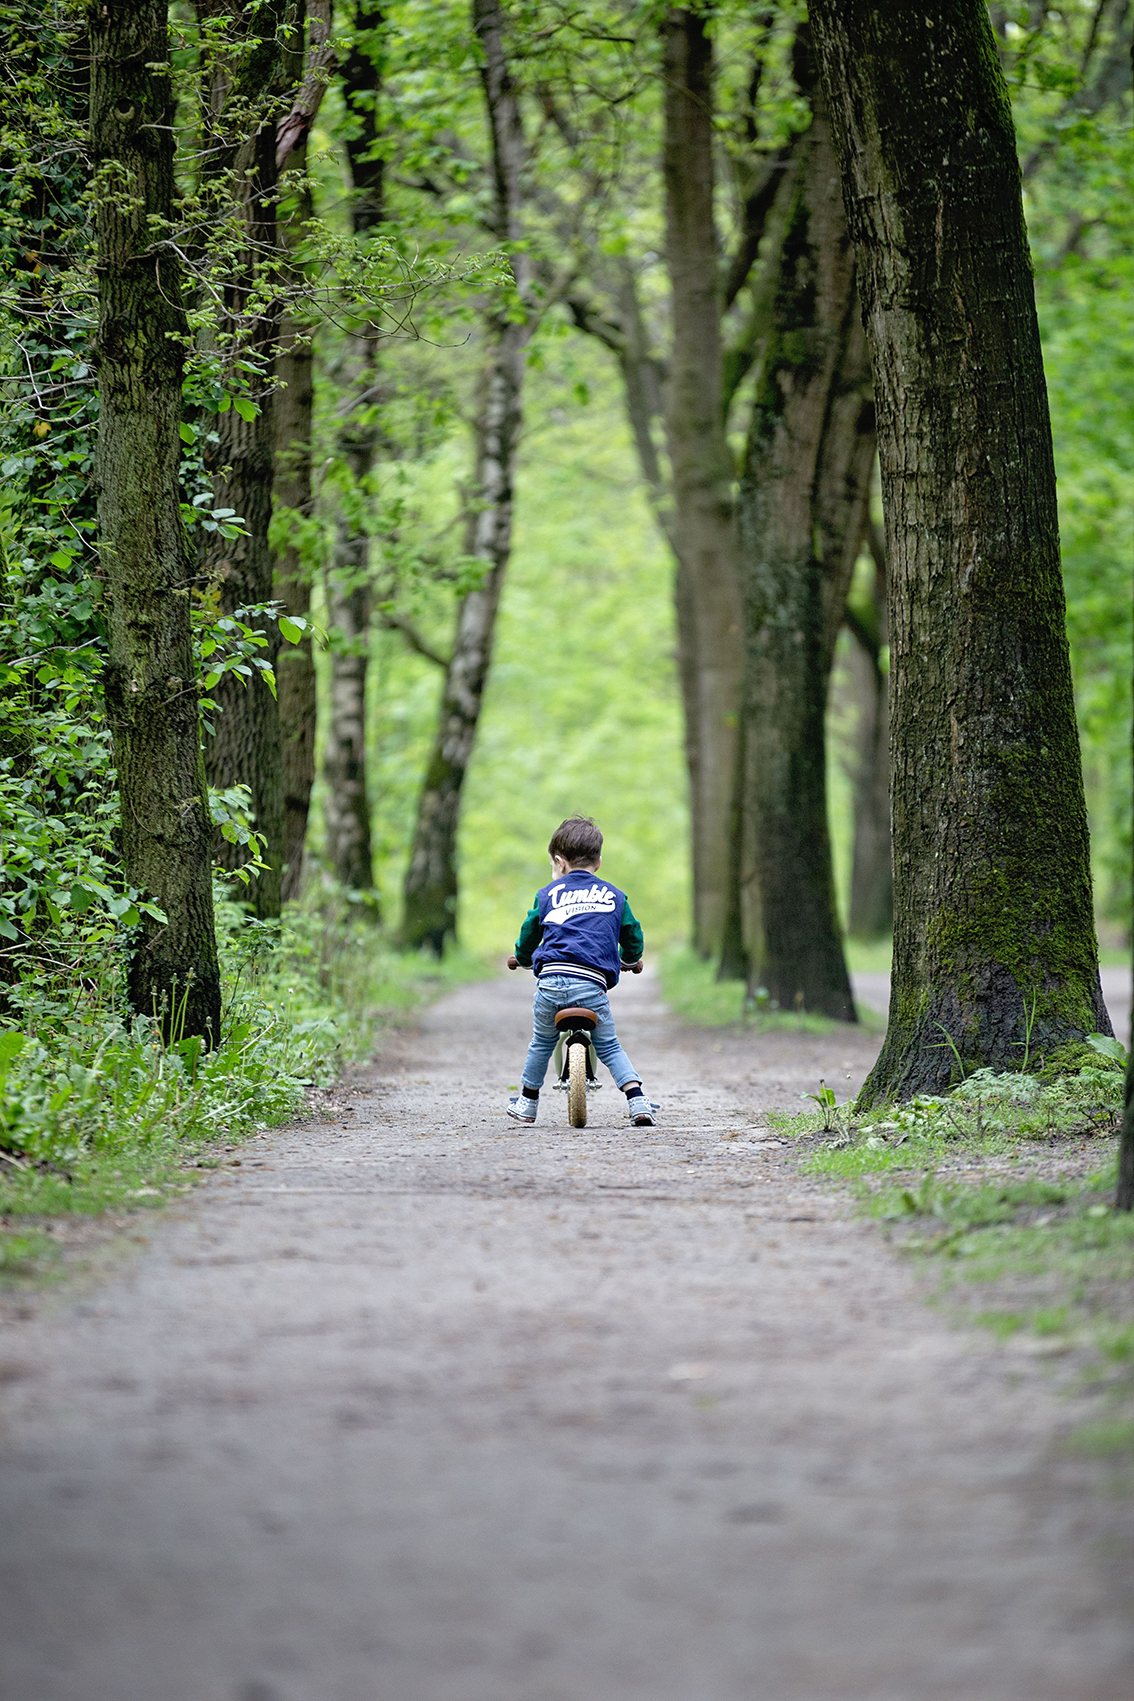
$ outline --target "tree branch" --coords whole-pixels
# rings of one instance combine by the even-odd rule
[[[1050,135],[1034,148],[1020,168],[1022,180],[1026,184],[1057,146],[1063,121],[1073,116],[1092,117],[1127,90],[1130,79],[1130,45],[1126,38],[1125,29],[1130,9],[1130,0],[1112,0],[1114,15],[1112,40],[1090,88],[1084,88],[1067,100],[1060,112],[1053,120]],[[1102,13],[1107,0],[1102,0],[1093,22],[1088,45],[1083,57],[1081,70],[1084,75],[1094,51]]]
[[[408,618],[391,612],[379,610],[378,617],[381,625],[387,629],[399,632],[411,650],[444,671],[448,671],[450,660],[431,647],[420,634]]]
[[[288,158],[308,135],[313,125],[329,82],[337,66],[337,55],[331,39],[332,15],[332,0],[307,0],[309,23],[309,55],[306,73],[294,99],[291,111],[278,123],[276,135],[276,168],[281,170]]]

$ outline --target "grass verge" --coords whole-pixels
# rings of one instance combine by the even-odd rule
[[[59,1255],[51,1220],[151,1208],[190,1188],[221,1161],[219,1152],[262,1129],[285,1122],[300,1109],[310,1088],[329,1086],[348,1064],[369,1054],[379,1025],[450,988],[487,973],[482,961],[456,950],[443,960],[395,951],[376,928],[361,920],[349,924],[314,909],[296,909],[278,926],[249,922],[236,905],[221,902],[218,909],[224,992],[221,1042],[212,1053],[200,1053],[194,1041],[165,1046],[153,1024],[123,1014],[119,978],[112,970],[69,988],[25,984],[13,998],[10,1020],[0,1028],[0,1287],[20,1286],[49,1274]]]
[[[1089,1452],[1134,1450],[1134,1215],[1114,1212],[1115,1148],[1123,1089],[1121,1050],[1110,1040],[1101,1055],[1088,1047],[1038,1075],[978,1073],[948,1094],[857,1120],[849,1104],[769,1119],[779,1133],[798,1142],[803,1171],[845,1183],[905,1257],[912,1258],[955,1320],[984,1329],[1016,1350],[1065,1363],[1112,1400],[1107,1416],[1074,1440]]]

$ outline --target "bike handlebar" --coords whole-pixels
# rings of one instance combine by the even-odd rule
[[[636,974],[642,973],[645,964],[641,958],[635,963],[622,965],[626,972]],[[512,954],[507,960],[507,968],[511,971],[516,970],[519,966],[517,958]]]

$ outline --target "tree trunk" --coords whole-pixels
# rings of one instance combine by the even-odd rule
[[[1099,985],[1082,780],[1065,628],[1051,436],[1010,108],[983,0],[936,0],[880,6],[871,0],[812,0],[811,12],[843,174],[847,214],[856,247],[874,370],[890,584],[895,946],[889,1033],[860,1101],[864,1104],[945,1088],[953,1077],[954,1046],[966,1065],[1010,1069],[1058,1044],[1110,1028]]]
[[[276,667],[284,805],[281,896],[286,901],[297,897],[301,888],[304,846],[315,770],[316,680],[310,632],[296,645],[280,645]],[[275,372],[280,385],[273,399],[274,423],[273,510],[291,509],[301,522],[310,519],[313,509],[311,445],[314,389],[310,327],[290,313],[282,322]],[[333,66],[330,0],[308,0],[309,46],[306,69],[292,110],[276,129],[277,169],[307,173],[307,139]],[[292,615],[310,617],[311,568],[304,562],[299,538],[294,532],[276,556],[272,595]],[[310,187],[305,183],[296,191],[294,212],[283,228],[284,243],[292,249],[302,240],[302,228],[315,211]]]
[[[741,617],[732,490],[733,471],[723,421],[720,262],[713,222],[713,124],[712,53],[704,15],[674,9],[664,23],[666,249],[672,298],[673,350],[667,410],[667,432],[675,509],[679,662],[686,712],[692,839],[695,948],[706,957],[720,949],[728,900],[730,831],[736,768],[736,723],[742,662]]]
[[[280,646],[276,666],[284,801],[282,899],[297,898],[302,882],[304,845],[315,770],[316,681],[310,632],[296,645]],[[310,518],[313,506],[311,474],[311,419],[313,399],[312,352],[309,344],[292,321],[285,321],[275,370],[283,386],[275,397],[275,440],[274,507],[291,509],[302,519]],[[310,569],[304,564],[298,539],[292,536],[276,557],[273,594],[289,614],[309,618],[311,602]]]
[[[1117,1185],[1115,1203],[1117,1209],[1128,1211],[1134,1210],[1134,1006],[1132,1006],[1130,1031],[1127,1036],[1128,1051],[1125,1078],[1125,1098],[1119,1152]]]
[[[325,755],[327,858],[337,880],[348,890],[367,894],[371,914],[376,916],[369,807],[366,782],[366,703],[369,656],[370,597],[369,578],[370,535],[364,522],[368,480],[373,467],[379,430],[376,414],[377,339],[371,326],[348,333],[345,394],[354,395],[339,434],[339,449],[351,481],[350,499],[340,502],[333,569],[327,581],[328,615],[336,634],[331,653],[330,726]],[[377,99],[382,86],[382,63],[372,50],[355,45],[342,68],[343,91],[358,128],[346,143],[353,188],[351,209],[354,232],[360,237],[380,225],[384,217],[384,164],[373,155],[378,133]],[[378,32],[385,22],[380,10],[362,10],[356,17],[356,34]]]
[[[257,916],[265,920],[279,915],[281,902],[284,806],[282,744],[278,705],[267,684],[258,676],[246,683],[227,673],[212,693],[220,709],[206,756],[209,783],[219,790],[242,784],[250,789],[255,829],[264,835],[267,869],[253,877],[248,893]],[[218,422],[220,441],[212,460],[219,468],[214,485],[214,502],[234,509],[245,521],[245,533],[210,547],[206,557],[206,572],[219,578],[221,608],[229,614],[242,607],[270,602],[273,594],[273,556],[267,539],[272,507],[274,399],[259,382],[253,388],[261,411],[249,422],[230,409]],[[234,868],[246,860],[246,851],[217,837],[216,858],[223,867]],[[261,655],[275,664],[280,649],[275,621],[253,621],[262,627],[270,642]]]
[[[187,551],[180,511],[179,462],[184,318],[178,261],[170,248],[154,243],[151,224],[164,230],[173,213],[173,103],[168,70],[169,44],[164,0],[108,0],[91,15],[91,144],[96,181],[103,185],[96,204],[99,308],[98,347],[100,413],[96,466],[100,554],[109,597],[108,652],[104,683],[122,806],[123,865],[127,881],[163,907],[166,923],[144,916],[127,974],[131,1006],[138,1014],[159,1015],[166,1036],[197,1036],[214,1045],[220,1033],[220,986],[211,889],[211,829],[200,744],[196,679],[190,636]]]
[[[327,577],[328,618],[334,632],[331,669],[330,720],[324,758],[326,843],[328,861],[340,885],[353,892],[373,894],[372,851],[365,757],[366,699],[370,625],[370,590],[367,581],[370,537],[341,514],[338,523],[334,570]]]
[[[217,418],[218,441],[210,450],[216,505],[232,508],[245,522],[242,534],[229,540],[216,535],[206,554],[205,571],[219,582],[221,608],[227,612],[273,600],[273,559],[268,537],[273,487],[273,399],[270,382],[279,330],[278,303],[251,310],[252,295],[267,260],[277,252],[276,122],[266,113],[253,133],[238,138],[215,134],[208,170],[218,183],[231,170],[230,193],[239,197],[235,213],[241,224],[245,248],[225,293],[226,330],[239,327],[242,353],[256,364],[248,379],[248,394],[259,411],[248,421],[232,406]],[[256,830],[264,835],[266,870],[253,878],[248,892],[257,916],[264,920],[280,914],[284,816],[284,782],[279,710],[274,695],[259,675],[245,685],[236,675],[225,674],[214,694],[220,709],[205,757],[209,783],[221,790],[240,784],[249,787]],[[283,2],[259,11],[252,27],[263,40],[238,85],[231,85],[224,55],[214,60],[209,105],[214,126],[223,126],[230,108],[244,118],[244,100],[261,100],[281,83]],[[216,836],[215,854],[222,867],[235,868],[246,859],[245,849]],[[270,645],[260,654],[275,664],[279,643],[275,622],[263,624]],[[216,12],[215,0],[199,0],[203,16]]]
[[[420,799],[412,853],[404,888],[403,939],[412,947],[429,946],[440,955],[446,938],[455,935],[458,890],[456,848],[461,792],[473,748],[490,661],[496,616],[510,550],[514,473],[520,426],[524,352],[531,335],[530,262],[521,248],[509,256],[525,317],[521,322],[495,312],[489,323],[489,351],[476,430],[476,458],[466,552],[488,564],[481,586],[463,598],[459,606],[455,638],[443,689],[439,724]],[[482,74],[493,147],[497,237],[502,241],[520,244],[523,235],[521,174],[525,150],[519,110],[504,51],[502,12],[497,0],[473,0],[473,25],[486,56]]]
[[[745,596],[746,671],[743,709],[745,761],[742,786],[744,927],[751,990],[765,992],[781,1008],[811,1010],[853,1022],[855,1015],[836,911],[827,812],[825,714],[831,666],[865,515],[874,456],[874,417],[868,361],[856,296],[854,255],[847,235],[827,114],[819,91],[812,90],[813,124],[792,155],[781,190],[785,205],[774,303],[759,365],[739,505],[741,567]],[[796,70],[802,89],[815,79]]]
[[[856,641],[853,662],[858,702],[857,749],[853,802],[853,851],[848,931],[853,937],[870,940],[889,936],[894,926],[889,792],[889,680],[883,652],[886,641],[886,603],[884,559],[879,539],[873,591],[868,608],[847,609],[847,626]]]

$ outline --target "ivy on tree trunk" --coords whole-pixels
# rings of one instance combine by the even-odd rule
[[[173,113],[165,0],[105,0],[90,10],[91,76],[90,135],[94,168],[99,322],[97,340],[100,411],[96,466],[100,558],[108,589],[108,649],[104,685],[121,801],[123,865],[127,881],[161,906],[167,919],[144,918],[129,961],[129,996],[134,1011],[159,1017],[167,1036],[199,1036],[211,1045],[220,1037],[220,988],[211,887],[211,828],[200,745],[197,686],[190,636],[188,566],[179,488],[181,393],[185,330],[178,257],[161,237],[173,214]]]
[[[217,50],[208,63],[206,176],[218,191],[221,216],[235,219],[242,239],[224,290],[223,331],[238,337],[247,397],[256,411],[229,406],[216,420],[217,443],[209,445],[207,460],[215,470],[214,500],[242,517],[243,530],[228,540],[216,533],[206,553],[206,570],[217,582],[224,612],[273,600],[273,553],[269,540],[274,475],[273,371],[280,326],[280,307],[273,291],[258,293],[279,258],[277,210],[277,110],[292,59],[284,50],[298,22],[289,0],[269,0],[253,14],[243,12],[230,0],[197,0],[201,23],[229,14],[235,38],[249,43],[235,76],[228,54]],[[213,693],[220,709],[205,755],[209,782],[220,790],[243,784],[249,788],[256,830],[264,835],[266,868],[254,875],[248,891],[257,916],[267,920],[280,914],[285,807],[280,715],[276,698],[260,674],[245,684],[237,674],[226,673]],[[216,855],[222,866],[234,869],[246,860],[246,850],[217,836]],[[274,666],[280,646],[275,621],[265,622],[268,645],[260,654]]]
[[[1082,779],[1065,625],[1051,435],[1010,105],[983,0],[812,0],[811,16],[842,172],[847,218],[856,248],[875,382],[890,591],[895,940],[889,1028],[860,1103],[942,1089],[955,1077],[956,1063],[1007,1069],[1093,1031],[1111,1032],[1099,984]]]

